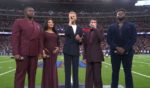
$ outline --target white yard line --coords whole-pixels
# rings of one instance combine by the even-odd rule
[[[0,74],[0,77],[4,75],[12,72],[16,70],[17,69],[14,69],[10,70]]]
[[[14,60],[6,60],[8,61],[4,61],[0,62],[0,65],[2,63],[11,62]]]
[[[150,76],[142,74],[138,72],[132,70],[132,73],[142,76],[146,78],[150,78]],[[103,63],[108,65],[111,66],[111,64],[104,62]],[[122,70],[124,69],[122,68],[121,68]]]
[[[142,62],[137,61],[133,61],[133,63],[140,63],[148,65],[150,65],[150,63]]]
[[[16,70],[17,69],[14,69],[10,70],[0,74],[0,77],[4,75],[12,72]],[[43,61],[41,60],[37,61],[39,62]],[[6,62],[6,61],[5,60],[5,62]],[[8,62],[8,61],[7,60],[7,62]]]
[[[12,57],[10,56],[0,56],[1,57]]]
[[[111,64],[105,62],[101,62],[103,63],[111,66]]]
[[[1,61],[0,63],[12,62],[14,60],[8,60],[6,61]]]
[[[150,61],[150,59],[146,58],[148,57],[142,58],[136,58],[135,56],[134,60],[138,59],[139,60]],[[149,55],[149,57],[150,57],[150,56]]]
[[[150,76],[146,75],[133,71],[132,72],[132,73],[142,76],[148,78],[150,78]]]
[[[1,61],[0,63],[2,63],[11,62],[15,60],[7,60],[5,61]],[[42,60],[38,60],[38,62],[42,62]]]

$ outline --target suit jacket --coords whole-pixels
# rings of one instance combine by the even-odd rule
[[[110,26],[108,30],[107,37],[107,41],[110,46],[111,51],[113,52],[115,51],[117,46],[122,47],[125,49],[125,53],[133,52],[133,45],[135,44],[137,35],[136,29],[134,24],[129,22],[124,22],[124,23],[121,29],[119,29],[118,23],[115,23]]]
[[[79,46],[81,43],[75,39],[75,37],[78,33],[81,37],[83,33],[81,28],[78,26],[77,27],[76,32],[74,35],[73,28],[72,27],[67,25],[65,28],[65,39],[63,51],[64,54],[73,55],[77,55],[78,57],[79,53]]]
[[[13,55],[17,55],[18,54],[24,56],[36,56],[41,53],[42,53],[42,45],[43,47],[42,40],[42,31],[40,25],[34,21],[31,22],[30,20],[30,23],[28,19],[18,19],[16,20],[15,21],[12,28],[12,39],[11,41],[12,45]]]
[[[83,38],[83,59],[86,59],[88,63],[89,62],[100,62],[104,60],[103,52],[102,51],[101,47],[101,43],[104,39],[103,31],[98,29],[92,29],[89,31],[84,33]]]

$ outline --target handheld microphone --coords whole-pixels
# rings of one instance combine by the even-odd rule
[[[23,57],[17,58],[13,57],[11,57],[12,59],[23,60],[25,58]]]

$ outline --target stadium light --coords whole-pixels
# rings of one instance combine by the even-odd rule
[[[135,3],[135,6],[139,6],[150,5],[150,0],[141,0],[137,1],[137,3]]]

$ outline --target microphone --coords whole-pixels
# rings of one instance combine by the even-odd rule
[[[12,57],[10,58],[12,59],[21,60],[25,59],[25,58],[21,56],[21,57],[17,59],[18,58]]]

